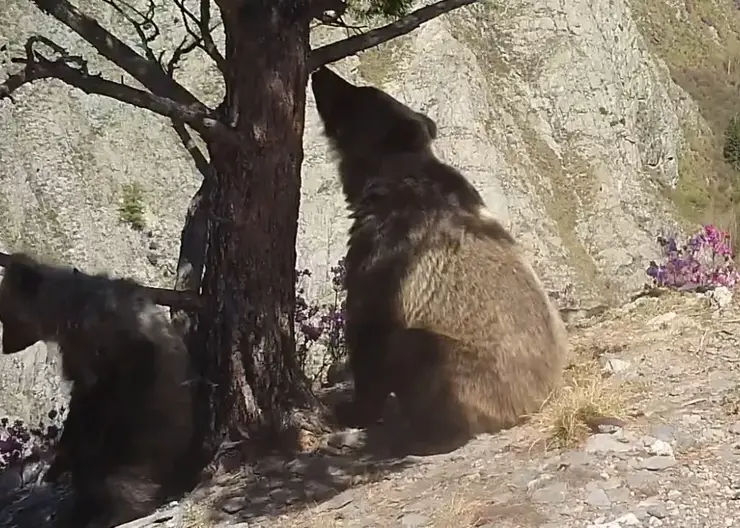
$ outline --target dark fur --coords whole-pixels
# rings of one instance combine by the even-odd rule
[[[16,353],[41,340],[57,343],[61,354],[63,375],[73,383],[69,411],[52,465],[44,479],[51,481],[70,470],[77,496],[74,506],[58,520],[57,526],[107,528],[147,514],[161,504],[170,492],[176,491],[182,460],[192,434],[191,394],[187,381],[189,362],[186,348],[165,317],[131,280],[110,278],[105,275],[90,275],[71,269],[42,264],[23,254],[13,254],[0,285],[0,320],[3,326],[3,354]]]
[[[367,425],[379,419],[388,394],[394,392],[417,440],[442,449],[455,448],[480,432],[494,432],[513,425],[538,408],[561,379],[567,340],[564,324],[512,236],[489,214],[479,193],[460,172],[436,159],[430,146],[438,131],[434,121],[376,88],[354,86],[324,67],[312,74],[312,88],[327,138],[339,156],[339,172],[352,220],[346,260],[346,338],[355,385],[354,402],[337,409],[340,420],[352,425]]]

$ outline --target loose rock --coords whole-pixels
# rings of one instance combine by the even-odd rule
[[[666,469],[671,467],[677,464],[675,458],[666,456],[653,456],[648,458],[642,462],[642,467],[649,470],[654,471],[658,471]]]

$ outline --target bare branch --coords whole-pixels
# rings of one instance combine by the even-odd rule
[[[145,52],[145,57],[151,61],[157,61],[153,51],[150,45],[161,33],[159,28],[154,20],[154,11],[156,6],[153,0],[148,0],[147,12],[143,12],[133,6],[129,3],[122,0],[103,0],[103,2],[109,5],[125,18],[132,26],[138,35]],[[133,12],[138,19],[127,12],[127,10]]]
[[[7,82],[0,86],[0,95],[9,96],[12,92],[23,84],[42,79],[56,78],[89,94],[96,94],[105,96],[149,110],[161,115],[187,123],[200,133],[206,136],[215,131],[225,135],[229,133],[228,129],[213,116],[213,111],[200,103],[183,104],[164,97],[118,83],[106,80],[98,75],[91,75],[83,58],[67,54],[63,48],[45,37],[36,36],[30,38],[26,44],[26,57],[10,59],[15,63],[25,64],[24,70],[19,74],[11,75]],[[41,43],[50,47],[62,57],[50,61],[33,48],[35,43]],[[71,63],[77,66],[72,68]]]
[[[213,178],[207,177],[203,181],[200,187],[192,199],[186,215],[181,237],[181,242],[175,290],[187,290],[198,291],[200,288],[204,265],[208,234],[209,207],[207,206],[210,199],[210,193],[213,186]]]
[[[309,58],[309,70],[313,71],[326,64],[334,62],[348,56],[376,46],[392,39],[409,33],[426,22],[461,7],[480,1],[481,0],[441,0],[433,4],[419,9],[407,15],[392,23],[377,29],[317,48],[311,51]]]
[[[208,232],[210,212],[210,197],[215,183],[213,177],[205,177],[202,182],[201,186],[192,199],[186,215],[185,222],[181,234],[181,241],[178,259],[176,280],[174,289],[180,291],[188,291],[196,293],[200,291],[205,263],[206,253],[209,241]],[[191,314],[186,309],[173,308],[170,315],[186,330],[192,326]]]
[[[199,170],[204,177],[200,187],[192,199],[186,215],[185,221],[181,234],[181,241],[178,259],[176,280],[174,289],[180,291],[190,291],[196,294],[200,291],[208,242],[209,201],[212,189],[215,183],[212,174],[210,164],[196,144],[183,123],[173,121],[173,126],[183,145],[190,154]],[[171,311],[171,319],[186,333],[193,327],[193,312],[179,307],[173,307]]]
[[[143,286],[139,286],[141,292],[148,296],[154,303],[175,308],[198,308],[201,304],[201,297],[196,293],[192,292],[176,291],[168,289]],[[10,263],[11,255],[0,252],[0,266],[5,267]]]
[[[185,88],[165,73],[157,62],[144,58],[119,39],[105,29],[94,19],[84,14],[66,0],[31,0],[42,11],[52,16],[67,26],[93,46],[100,54],[123,69],[153,93],[187,104],[199,103],[198,99]]]
[[[177,134],[180,139],[183,146],[192,157],[198,170],[204,178],[210,177],[211,172],[210,164],[198,146],[195,142],[183,123],[178,121],[173,120],[172,125]]]
[[[12,94],[23,85],[31,83],[34,79],[28,79],[28,70],[24,69],[16,73],[16,74],[9,75],[4,83],[0,84],[0,100],[10,98],[12,102]]]
[[[185,56],[199,46],[198,40],[189,33],[188,36],[184,37],[175,49],[171,57],[166,66],[163,66],[167,74],[173,78],[174,72],[183,56]],[[162,58],[165,52],[161,52],[159,60],[160,64],[162,63]]]
[[[218,25],[209,28],[211,18],[210,5],[210,0],[201,0],[200,7],[200,24],[199,28],[203,42],[203,48],[215,62],[220,71],[224,72],[226,69],[226,65],[224,57],[219,52],[212,37],[212,32]]]
[[[200,0],[200,16],[196,16],[185,4],[185,0],[174,0],[174,2],[180,10],[182,15],[185,27],[192,40],[188,45],[185,39],[178,48],[187,48],[191,50],[198,47],[204,51],[215,63],[221,72],[225,71],[226,66],[224,58],[218,50],[212,36],[213,30],[218,27],[220,23],[215,24],[211,27],[210,23],[211,19],[210,0]],[[176,52],[169,64],[173,66],[185,52]],[[191,24],[198,28],[197,31],[192,28]]]
[[[180,251],[178,262],[175,290],[192,290],[197,292],[200,288],[202,275],[204,267],[207,242],[208,210],[207,204],[213,184],[213,177],[210,164],[196,144],[183,123],[173,122],[173,126],[183,145],[193,159],[199,171],[203,176],[203,181],[200,187],[192,199],[186,215],[185,223],[182,230]]]
[[[213,43],[211,36],[212,28],[198,33],[191,29],[186,13],[200,26],[200,21],[188,11],[184,4],[184,0],[174,0],[175,4],[180,8],[188,35],[184,37],[178,46],[174,50],[170,59],[165,66],[163,59],[166,51],[160,52],[159,56],[155,55],[150,43],[160,36],[161,32],[153,17],[156,6],[154,0],[147,0],[147,8],[145,12],[133,6],[124,0],[101,0],[114,9],[129,22],[138,35],[144,49],[144,55],[150,62],[155,63],[172,79],[174,72],[182,57],[199,47],[211,55],[217,63],[219,58],[223,61]],[[207,5],[205,12],[208,18],[204,27],[208,28],[208,20],[210,19],[209,0],[201,0]],[[202,39],[201,34],[206,34]]]

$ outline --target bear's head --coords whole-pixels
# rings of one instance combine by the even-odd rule
[[[105,358],[100,355],[99,333],[92,331],[90,325],[86,326],[80,298],[74,299],[75,291],[81,291],[80,295],[85,295],[85,282],[89,281],[89,277],[75,268],[46,266],[23,253],[13,253],[5,264],[3,279],[0,283],[0,323],[2,327],[2,352],[7,355],[22,351],[39,341],[64,341],[62,359],[64,374],[68,379],[91,386],[98,378],[97,374],[103,367]],[[96,316],[100,315],[96,309]]]
[[[315,97],[318,112],[323,122],[325,134],[342,159],[363,158],[392,154],[422,151],[427,149],[432,140],[436,138],[437,128],[436,123],[425,114],[415,111],[383,91],[370,86],[355,86],[324,66],[312,74],[312,90]]]
[[[3,278],[0,284],[0,322],[3,330],[2,347],[4,354],[12,354],[23,350],[44,338],[43,330],[40,324],[38,314],[41,307],[39,296],[44,280],[44,275],[33,260],[23,254],[17,253],[10,256],[9,262],[6,263]]]

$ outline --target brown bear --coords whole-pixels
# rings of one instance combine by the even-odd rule
[[[346,340],[354,384],[354,401],[337,407],[338,419],[346,425],[365,426],[378,421],[389,393],[395,393],[417,449],[448,450],[458,447],[475,435],[511,427],[538,408],[561,380],[567,347],[566,327],[512,235],[489,213],[479,193],[460,172],[436,158],[430,146],[438,131],[435,121],[373,86],[354,86],[324,66],[312,74],[312,88],[325,134],[339,159],[339,173],[352,221],[346,258]]]
[[[3,330],[2,345],[4,355],[17,353],[40,340],[57,343],[61,355],[63,376],[72,383],[69,410],[53,462],[44,479],[53,483],[61,473],[69,471],[75,492],[73,506],[57,516],[56,527],[108,528],[150,513],[172,494],[182,492],[180,485],[191,477],[183,478],[184,458],[192,436],[191,390],[188,383],[189,357],[183,341],[174,331],[167,319],[133,280],[113,279],[103,274],[89,275],[74,269],[44,264],[23,253],[11,254],[0,287],[0,322]]]

